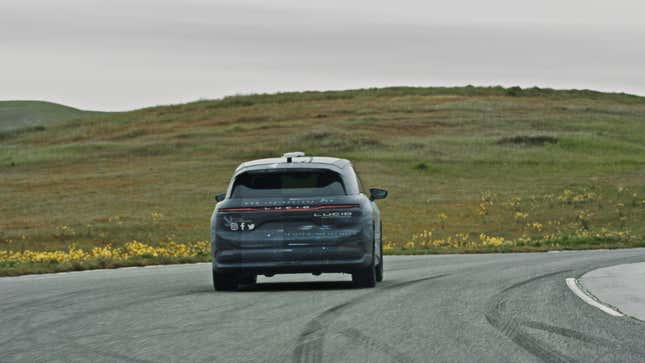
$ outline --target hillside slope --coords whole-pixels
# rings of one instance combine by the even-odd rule
[[[234,168],[242,161],[300,150],[312,155],[331,155],[352,159],[368,187],[389,188],[391,197],[380,203],[384,217],[384,235],[389,247],[409,250],[451,248],[456,251],[482,246],[491,251],[506,245],[511,250],[624,246],[642,243],[645,230],[645,98],[586,91],[462,87],[458,88],[399,88],[241,96],[86,117],[48,126],[46,130],[19,133],[0,140],[0,248],[62,248],[69,246],[119,245],[134,239],[146,242],[207,240],[214,194],[224,191]]]
[[[85,116],[93,112],[80,110],[70,107],[54,103],[39,101],[0,101],[0,132],[4,131],[20,129],[35,126],[44,126],[52,122],[68,120]]]

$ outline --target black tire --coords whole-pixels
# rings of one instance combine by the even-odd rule
[[[361,288],[371,288],[375,287],[376,283],[376,275],[375,256],[372,252],[372,259],[370,265],[366,267],[356,271],[352,273],[352,280],[354,287]]]
[[[352,281],[355,287],[360,288],[371,288],[375,287],[376,283],[376,269],[373,263],[366,268],[360,270],[352,273]]]
[[[377,266],[376,267],[376,281],[379,282],[383,281],[383,259],[382,240],[380,246],[380,251],[379,262]]]
[[[235,274],[225,273],[218,273],[213,270],[213,284],[215,291],[233,291],[237,289],[238,285],[237,278]]]
[[[253,274],[249,274],[245,275],[238,277],[238,284],[243,285],[251,285],[256,284],[257,280],[257,275]]]

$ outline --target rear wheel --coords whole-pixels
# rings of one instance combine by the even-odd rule
[[[384,267],[383,262],[383,255],[382,234],[382,225],[378,228],[380,228],[380,234],[379,247],[380,251],[378,264],[376,268],[376,281],[380,283],[383,279],[383,271]]]
[[[379,282],[383,281],[383,263],[382,246],[381,249],[381,254],[379,257],[379,262],[377,266],[376,267],[376,281]]]
[[[238,283],[242,285],[252,285],[256,283],[257,281],[257,275],[253,274],[246,274],[248,275],[243,275],[238,277]]]
[[[236,275],[231,273],[225,273],[217,272],[213,271],[213,283],[215,291],[233,291],[237,289],[238,283]]]
[[[352,273],[352,281],[355,287],[360,288],[371,288],[375,287],[376,283],[376,275],[377,271],[375,264],[375,256],[372,252],[372,259],[370,265],[365,268],[363,268]]]
[[[360,270],[352,273],[352,281],[355,287],[362,288],[371,288],[375,287],[376,283],[376,269],[373,263],[366,268]]]

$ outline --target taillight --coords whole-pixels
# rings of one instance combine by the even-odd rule
[[[226,212],[243,212],[266,213],[275,213],[298,212],[304,212],[326,210],[349,209],[354,208],[358,208],[361,206],[358,204],[340,204],[336,205],[331,205],[309,206],[282,206],[260,207],[244,207],[222,208],[217,211],[221,213]]]

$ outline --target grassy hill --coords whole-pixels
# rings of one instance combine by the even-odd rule
[[[42,130],[47,125],[53,122],[62,121],[84,117],[95,112],[79,110],[71,107],[53,103],[40,101],[0,101],[0,132],[5,133],[8,131],[22,129],[31,127]]]
[[[384,217],[384,236],[390,252],[440,251],[539,250],[558,248],[612,247],[642,245],[645,232],[645,97],[587,91],[562,91],[539,89],[461,87],[457,88],[398,88],[240,96],[110,114],[77,114],[65,108],[72,119],[19,133],[6,134],[0,141],[0,249],[62,249],[73,243],[84,248],[110,243],[115,247],[133,239],[150,243],[207,240],[209,220],[216,193],[224,191],[234,168],[243,160],[280,155],[286,151],[302,150],[311,155],[332,155],[351,159],[363,177],[365,184],[390,189],[390,198],[380,203]]]

